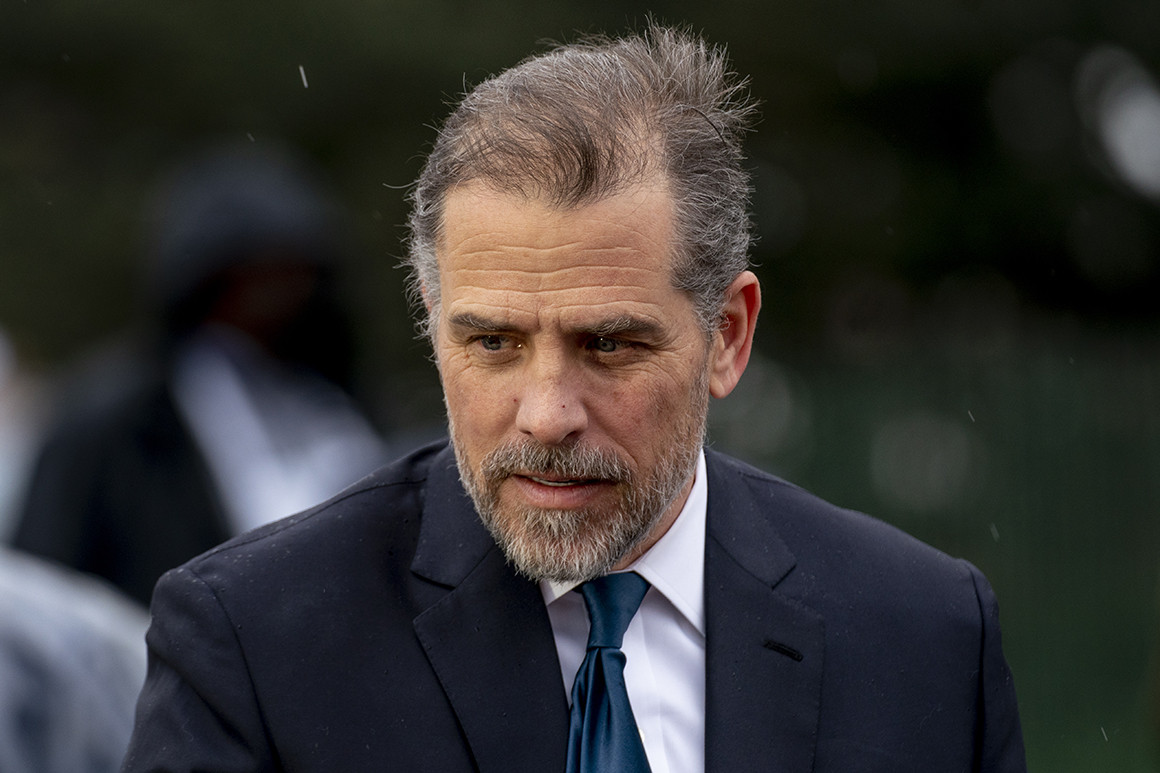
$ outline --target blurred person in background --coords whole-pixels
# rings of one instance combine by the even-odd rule
[[[146,660],[141,641],[149,618],[145,609],[105,582],[0,545],[0,773],[112,773],[118,769],[131,731],[136,696],[144,680]],[[41,428],[47,400],[45,380],[21,358],[18,344],[0,329],[0,542],[13,528]]]
[[[140,643],[149,619],[144,609],[102,581],[5,548],[0,548],[0,770],[4,773],[112,773],[118,770],[132,728],[135,697],[145,677],[146,657]]]
[[[15,546],[105,578],[146,604],[160,574],[232,536],[325,499],[386,460],[384,444],[349,395],[352,360],[351,330],[336,290],[337,272],[347,250],[340,211],[303,160],[285,148],[249,143],[211,147],[182,166],[160,188],[149,225],[147,299],[155,330],[144,343],[114,346],[90,357],[62,389],[58,411],[37,458],[13,540]]]

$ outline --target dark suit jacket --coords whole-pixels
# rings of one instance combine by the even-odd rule
[[[463,491],[450,450],[436,445],[371,476],[324,505],[232,541],[164,576],[155,593],[149,643],[151,663],[125,771],[488,771],[496,773],[562,771],[566,749],[568,710],[548,617],[537,585],[514,574],[480,523]],[[706,771],[761,771],[922,772],[1025,770],[1012,678],[1003,658],[994,596],[978,571],[868,517],[835,508],[777,479],[710,451],[705,587],[707,618]]]
[[[143,363],[110,376],[102,374],[83,379],[63,400],[67,407],[40,450],[13,543],[16,547],[106,579],[143,604],[148,604],[153,587],[163,573],[226,540],[231,534],[217,490],[200,450],[179,416],[162,370]],[[92,386],[90,380],[116,382]]]

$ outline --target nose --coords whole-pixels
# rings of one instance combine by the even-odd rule
[[[520,392],[516,423],[517,430],[532,437],[544,445],[557,445],[577,439],[588,427],[588,416],[581,389],[580,376],[561,354],[542,352],[531,358]]]

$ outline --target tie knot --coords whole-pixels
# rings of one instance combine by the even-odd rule
[[[648,582],[638,574],[629,572],[598,577],[581,585],[580,590],[585,600],[590,620],[590,630],[587,648],[604,647],[620,648],[625,631],[640,605],[649,587]]]

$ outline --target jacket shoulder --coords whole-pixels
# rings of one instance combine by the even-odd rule
[[[183,567],[213,585],[238,583],[243,575],[256,574],[310,577],[326,570],[373,560],[385,554],[397,558],[414,551],[425,497],[428,472],[445,449],[444,442],[425,446],[376,470],[319,505],[237,536],[187,562]],[[331,572],[336,577],[347,573]]]
[[[741,461],[720,453],[712,453],[719,479],[731,491],[726,494],[733,503],[744,502],[754,517],[770,520],[785,537],[799,543],[806,537],[823,542],[855,540],[869,547],[880,543],[888,550],[911,550],[945,556],[941,552],[897,527],[877,517],[837,505],[795,484]]]
[[[840,507],[794,484],[723,454],[712,454],[710,494],[721,505],[716,530],[719,537],[733,535],[728,551],[742,557],[742,563],[759,563],[761,551],[769,552],[771,542],[787,550],[795,564],[785,581],[811,602],[826,608],[834,599],[857,597],[869,604],[910,604],[936,607],[953,598],[966,608],[976,605],[975,588],[978,571],[967,562],[953,557],[877,517]],[[737,539],[737,535],[750,535],[749,539]]]

